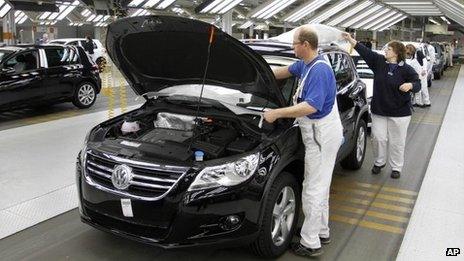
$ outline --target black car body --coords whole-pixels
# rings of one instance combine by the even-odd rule
[[[263,123],[262,108],[288,106],[296,86],[295,78],[277,82],[269,66],[280,66],[295,60],[288,44],[276,45],[272,42],[242,43],[207,23],[178,17],[151,16],[122,19],[109,25],[107,39],[107,49],[112,59],[136,92],[145,96],[147,100],[142,107],[97,125],[88,134],[85,145],[77,160],[77,182],[81,220],[99,229],[139,241],[167,248],[222,244],[228,246],[236,244],[250,244],[260,256],[275,257],[286,251],[296,225],[300,204],[300,186],[303,175],[304,150],[299,129],[292,119],[284,119],[272,124]],[[348,54],[334,47],[320,50],[337,67],[338,103],[344,128],[345,141],[340,150],[339,159],[346,168],[358,169],[363,162],[366,139],[367,106],[364,85],[359,79],[351,59]],[[204,151],[204,161],[196,160],[195,151]],[[200,103],[198,96],[201,91],[204,95]],[[212,40],[210,49],[207,43]]]
[[[445,55],[444,48],[441,44],[434,42],[430,44],[434,47],[435,51],[435,61],[433,65],[433,70],[435,80],[436,79],[440,79],[444,72],[445,68]]]
[[[97,66],[89,59],[87,55],[81,47],[56,45],[20,45],[16,46],[9,46],[0,48],[0,111],[4,111],[22,107],[72,101],[77,107],[82,108],[90,107],[94,103],[101,88],[101,81]]]

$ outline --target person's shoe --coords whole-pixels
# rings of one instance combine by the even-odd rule
[[[431,107],[431,104],[425,104],[421,107],[423,108],[427,107]]]
[[[422,105],[420,104],[414,104],[411,106],[416,107],[422,107]]]
[[[393,170],[391,174],[391,178],[395,179],[399,179],[400,177],[400,172],[395,170]]]
[[[330,237],[322,238],[324,237],[319,237],[321,244],[326,245],[330,243],[331,242],[331,238]]]
[[[382,168],[386,166],[385,165],[379,166],[374,165],[371,171],[373,175],[374,174],[378,174],[380,173]]]
[[[298,242],[295,242],[291,244],[292,252],[297,255],[301,256],[305,256],[312,257],[319,256],[323,253],[322,248],[308,248],[302,245],[302,244]]]

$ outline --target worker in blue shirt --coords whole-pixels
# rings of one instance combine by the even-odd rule
[[[369,67],[374,73],[373,97],[371,103],[372,132],[373,140],[374,165],[371,172],[378,175],[386,164],[387,156],[392,170],[390,178],[399,179],[404,163],[404,153],[406,141],[407,131],[411,118],[412,113],[411,108],[411,93],[417,93],[421,88],[419,77],[415,70],[405,62],[406,54],[406,48],[401,42],[393,41],[387,44],[387,49],[384,56],[372,51],[352,38],[349,33],[343,33],[343,36],[360,55],[366,62]]]
[[[301,233],[301,239],[299,243],[292,244],[292,248],[295,254],[305,256],[317,256],[322,254],[321,244],[328,244],[330,240],[328,223],[329,217],[329,198],[330,186],[337,153],[343,138],[343,130],[336,102],[336,80],[331,66],[322,56],[318,55],[318,39],[317,34],[309,24],[296,29],[293,38],[293,46],[295,54],[300,60],[289,66],[277,68],[273,71],[277,79],[282,79],[294,76],[299,78],[299,84],[293,100],[293,106],[266,111],[264,115],[265,120],[271,123],[280,118],[294,118],[298,121],[305,149],[305,158],[304,177],[302,195],[302,207],[305,217]]]

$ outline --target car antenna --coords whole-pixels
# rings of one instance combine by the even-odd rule
[[[209,39],[207,53],[207,57],[206,62],[202,83],[200,95],[198,101],[195,117],[194,124],[193,132],[193,136],[191,140],[187,151],[189,151],[191,148],[196,137],[195,134],[198,122],[199,110],[202,97],[208,69],[209,65],[210,59],[211,48],[214,37],[214,33],[215,29],[214,26],[211,26],[209,32]]]

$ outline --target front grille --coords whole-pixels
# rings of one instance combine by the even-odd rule
[[[164,168],[157,165],[144,162],[138,162],[112,156],[102,155],[97,155],[87,151],[85,168],[87,177],[93,182],[99,185],[116,192],[128,194],[133,196],[149,198],[155,198],[164,196],[180,179],[186,172],[188,168],[178,167],[170,167]],[[129,186],[126,190],[119,190],[113,186],[111,179],[112,173],[115,167],[120,164],[124,164],[132,168],[133,176]]]

